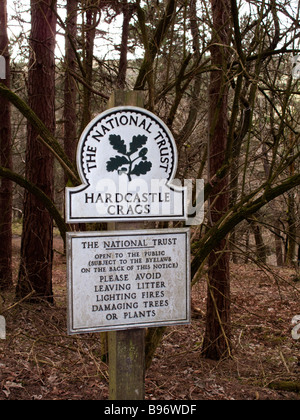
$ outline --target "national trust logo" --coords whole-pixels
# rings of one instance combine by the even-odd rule
[[[147,160],[147,156],[148,150],[146,147],[142,147],[147,143],[148,138],[144,135],[133,136],[132,140],[128,147],[128,151],[124,140],[118,135],[109,135],[109,141],[113,149],[120,154],[111,157],[107,164],[106,168],[108,172],[113,172],[117,170],[119,175],[126,174],[130,182],[133,176],[138,176],[147,174],[152,168],[152,163]]]
[[[178,158],[176,144],[172,134],[168,128],[160,118],[145,109],[131,106],[120,106],[101,113],[90,122],[83,132],[79,141],[77,151],[77,169],[83,184],[75,187],[66,188],[66,223],[79,223],[119,221],[185,221],[188,226],[202,223],[204,211],[204,201],[203,197],[204,185],[203,180],[183,180],[183,186],[181,180],[175,179]],[[196,205],[194,206],[193,192],[196,191]]]
[[[179,185],[175,177],[177,169],[177,151],[175,141],[170,131],[163,121],[154,114],[142,108],[130,106],[122,106],[107,110],[93,119],[84,130],[79,141],[77,152],[77,168],[83,185],[66,189],[66,219],[68,223],[81,223],[102,221],[137,220],[149,221],[160,220],[187,220],[187,190],[186,186]]]
[[[87,126],[82,135],[77,152],[77,160],[80,165],[82,179],[88,183],[95,182],[95,175],[99,179],[107,177],[116,181],[125,174],[129,182],[143,174],[143,179],[164,179],[169,180],[174,178],[177,165],[176,146],[172,135],[166,126],[153,114],[143,109],[134,107],[118,107],[109,110],[99,115]]]

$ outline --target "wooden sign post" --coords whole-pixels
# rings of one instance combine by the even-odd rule
[[[120,331],[114,331],[108,332],[109,375],[109,398],[112,400],[143,400],[145,396],[145,328]],[[111,97],[109,103],[109,108],[128,105],[144,108],[144,98],[142,92],[132,91],[128,92],[124,91],[116,91]],[[138,230],[145,227],[143,222],[117,223],[108,224],[108,230]]]
[[[85,129],[79,142],[77,153],[77,166],[83,185],[73,188],[66,188],[66,222],[72,223],[108,222],[108,231],[67,233],[68,307],[68,333],[72,334],[108,331],[109,372],[109,397],[113,400],[143,400],[145,395],[145,328],[170,325],[188,324],[190,320],[190,250],[189,229],[153,229],[153,222],[161,220],[186,220],[186,189],[172,184],[177,169],[177,154],[175,142],[169,130],[161,120],[143,108],[143,96],[137,91],[127,92],[121,91],[113,94],[109,102],[109,109],[94,119]]]
[[[145,396],[145,329],[131,329],[133,330],[115,331],[108,332],[109,366],[109,398],[112,400],[143,400]]]

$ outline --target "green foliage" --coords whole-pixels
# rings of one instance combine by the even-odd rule
[[[133,139],[129,146],[130,150],[130,154],[132,154],[138,151],[141,147],[145,145],[147,141],[147,137],[143,135],[138,135],[140,136],[133,136]]]
[[[120,173],[126,173],[130,182],[132,179],[132,175],[139,176],[144,175],[150,171],[152,167],[152,163],[147,160],[147,156],[148,150],[146,147],[142,147],[147,143],[148,138],[144,135],[133,136],[131,143],[129,145],[129,151],[127,151],[127,147],[123,139],[118,135],[110,135],[109,141],[113,148],[115,150],[123,156],[117,155],[111,158],[106,164],[106,168],[108,172],[118,171],[120,175]],[[133,167],[134,162],[140,159],[142,160]],[[138,152],[139,150],[138,156],[133,159],[132,158],[133,155]]]
[[[115,156],[117,157],[112,157],[107,163],[107,170],[108,172],[112,172],[119,169],[124,164],[130,164],[130,161],[124,156]]]
[[[144,162],[142,160],[139,164],[135,165],[134,169],[132,170],[131,175],[137,175],[135,176],[143,175],[150,171],[152,166],[152,163],[148,161]]]
[[[109,139],[110,143],[113,147],[113,149],[122,154],[127,154],[127,149],[124,140],[121,139],[121,136],[117,135],[110,135]]]

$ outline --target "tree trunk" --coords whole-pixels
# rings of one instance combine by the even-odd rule
[[[287,241],[286,262],[285,260],[286,265],[292,265],[294,261],[296,254],[296,239],[297,235],[296,222],[296,217],[295,212],[296,214],[295,206],[296,208],[295,201],[294,193],[292,190],[288,195],[287,223],[288,224],[287,229]]]
[[[267,256],[266,247],[264,243],[262,232],[260,227],[256,220],[257,220],[255,216],[251,220],[250,224],[254,235],[256,247],[256,257],[258,262],[264,264],[268,263],[267,262]]]
[[[65,74],[64,97],[64,149],[71,162],[75,165],[75,160],[77,140],[77,136],[76,123],[77,119],[76,106],[76,83],[71,73],[76,71],[76,55],[75,51],[76,45],[77,19],[77,6],[78,0],[67,0],[67,7],[66,29],[65,44],[65,67],[66,65]]]
[[[224,164],[226,153],[228,126],[227,108],[228,104],[228,84],[226,79],[227,69],[228,50],[221,45],[229,46],[230,18],[230,5],[228,0],[211,0],[213,16],[213,39],[214,43],[211,48],[211,55],[212,65],[220,70],[211,72],[209,99],[210,112],[209,119],[209,173],[211,179]],[[229,263],[229,252],[226,238],[220,240],[209,256],[208,286],[206,328],[203,346],[203,353],[205,357],[217,360],[230,354],[230,286]],[[226,175],[215,187],[210,195],[210,219],[212,226],[226,213],[229,203],[228,177]]]
[[[0,96],[9,101],[20,111],[27,120],[37,131],[39,135],[36,140],[47,147],[49,151],[53,154],[59,162],[63,169],[68,175],[75,186],[81,184],[81,182],[76,168],[69,159],[64,150],[58,141],[51,132],[45,125],[35,112],[30,108],[26,102],[0,82]]]
[[[122,39],[120,55],[119,68],[118,76],[117,81],[117,85],[118,89],[125,89],[126,85],[126,77],[128,62],[127,56],[128,52],[128,48],[129,28],[130,22],[133,12],[133,8],[129,5],[127,0],[123,0],[123,16]]]
[[[96,24],[98,16],[98,9],[95,5],[95,1],[94,0],[91,2],[86,2],[86,7],[87,7],[85,15],[86,20],[83,29],[84,43],[83,60],[84,78],[87,85],[83,87],[82,117],[81,122],[80,132],[82,132],[90,121],[91,119],[91,90],[87,86],[88,86],[92,86],[93,70],[93,61],[94,43],[96,32]]]
[[[56,22],[56,14],[53,8],[57,6],[54,0],[31,0],[31,30],[30,43],[31,53],[29,65],[28,88],[28,100],[31,107],[52,133],[55,129],[55,62],[54,57]],[[16,292],[19,299],[34,291],[36,296],[44,298],[51,302],[53,301],[52,284],[53,234],[53,220],[44,205],[33,195],[26,190],[24,200],[24,212],[23,229],[21,245],[21,260],[18,283]],[[53,199],[53,155],[41,144],[37,140],[38,132],[28,123],[26,159],[26,178],[42,190],[49,198]]]
[[[275,242],[276,256],[277,266],[281,267],[282,266],[284,265],[284,261],[282,249],[282,240],[283,240],[281,232],[280,220],[278,218],[275,222],[274,231]]]
[[[152,38],[150,40],[149,38],[144,15],[142,8],[138,5],[137,12],[142,33],[143,41],[145,49],[145,54],[144,59],[140,67],[139,73],[137,78],[135,84],[134,90],[143,90],[147,81],[148,83],[148,89],[152,88],[151,84],[153,83],[153,67],[154,61],[157,55],[166,36],[176,10],[176,0],[169,0],[164,4],[166,4],[165,11],[162,17],[158,23]]]
[[[12,231],[11,227],[12,221],[12,182],[6,178],[1,178],[0,181],[0,290],[5,290],[12,286]],[[0,102],[0,165],[10,169],[12,168],[11,137],[10,102],[6,99],[2,98]],[[6,67],[6,77],[3,82],[9,89],[10,79],[10,71],[7,28],[7,19],[6,0],[0,1],[0,55],[4,56]]]
[[[65,244],[66,234],[68,230],[68,226],[65,222],[63,217],[51,199],[41,190],[34,184],[30,182],[26,179],[20,175],[6,168],[0,167],[0,176],[8,179],[17,184],[21,187],[25,189],[30,193],[36,196],[36,197],[47,209],[54,219],[61,236]]]

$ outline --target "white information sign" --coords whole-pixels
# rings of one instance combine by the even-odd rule
[[[77,150],[77,165],[82,184],[74,188],[66,188],[66,223],[74,223],[149,220],[186,220],[187,216],[186,201],[186,188],[173,185],[172,181],[175,177],[177,166],[177,153],[175,141],[167,126],[154,114],[142,108],[127,106],[110,109],[96,117],[85,129],[80,139]]]
[[[92,332],[184,324],[190,323],[190,247],[189,228],[177,229],[150,230],[136,231],[91,232],[67,233],[68,295],[68,334],[75,334]]]

